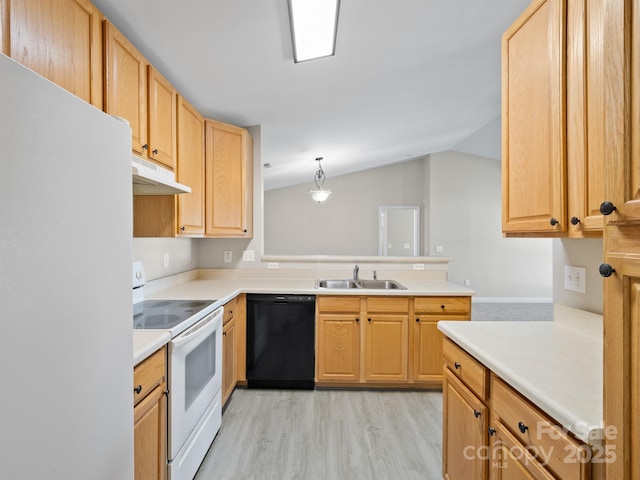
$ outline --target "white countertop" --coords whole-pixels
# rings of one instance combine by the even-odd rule
[[[581,330],[569,327],[558,322],[487,322],[483,321],[471,322],[440,321],[437,326],[441,331],[547,414],[569,430],[578,438],[590,445],[600,443],[603,417],[603,342],[601,336],[588,334]]]
[[[134,367],[171,340],[171,336],[170,332],[149,330],[133,330],[133,353]]]
[[[352,289],[315,289],[315,279],[311,278],[219,278],[217,279],[198,279],[174,284],[144,296],[148,299],[205,300],[217,300],[217,305],[222,305],[242,293],[330,295],[384,295],[407,296],[470,296],[474,293],[471,289],[448,282],[439,280],[398,280],[402,285],[406,286],[408,290]],[[170,336],[158,338],[152,335],[153,331],[134,331],[134,366],[170,340]]]

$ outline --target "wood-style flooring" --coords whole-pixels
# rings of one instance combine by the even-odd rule
[[[223,416],[222,426],[195,478],[199,480],[222,479],[332,480],[349,479],[418,479],[422,480],[441,479],[442,396],[441,392],[332,390],[301,391],[279,390],[236,389]]]

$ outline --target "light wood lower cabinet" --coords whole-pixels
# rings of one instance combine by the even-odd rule
[[[232,393],[236,385],[237,379],[237,345],[238,341],[237,337],[236,318],[238,302],[237,298],[227,302],[224,307],[223,328],[223,360],[222,383],[222,403],[224,406]]]
[[[164,347],[134,368],[134,468],[136,480],[165,480],[167,475],[167,400],[166,377],[166,348]]]
[[[438,320],[470,320],[470,297],[420,297],[384,296],[317,296],[317,309],[316,382],[320,384],[335,384],[372,385],[419,388],[440,388],[442,384],[442,337],[436,326]]]
[[[472,479],[510,480],[529,479],[544,480],[557,478],[565,480],[588,480],[592,478],[592,451],[590,447],[572,436],[556,422],[452,341],[444,339],[445,375],[443,402],[443,475],[445,479]]]

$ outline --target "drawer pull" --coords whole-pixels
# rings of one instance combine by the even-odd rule
[[[601,214],[606,215],[610,215],[614,210],[615,212],[616,208],[613,203],[609,202],[610,201],[606,201],[601,204],[600,209]]]
[[[441,305],[441,309],[445,310],[443,309],[445,309],[445,305]]]
[[[518,427],[520,431],[520,432],[524,434],[528,429],[529,427],[522,422],[520,422],[518,423]]]
[[[418,322],[421,320],[418,318],[416,318],[415,321]]]
[[[455,362],[454,365],[455,369],[458,369],[462,366],[457,362]]]
[[[489,426],[488,431],[489,435],[492,436],[496,433],[496,430]]]
[[[142,390],[142,385],[138,385],[138,386],[134,388],[134,392],[137,394],[140,394]]]
[[[481,412],[475,409],[474,410],[473,412],[475,417],[476,418],[480,417],[481,413]]]

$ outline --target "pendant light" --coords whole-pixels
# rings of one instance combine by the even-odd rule
[[[318,163],[318,169],[315,174],[314,179],[316,187],[315,189],[311,188],[308,191],[314,201],[320,203],[326,200],[331,194],[331,190],[323,188],[326,177],[321,165],[321,161],[324,157],[318,157],[315,159]]]

